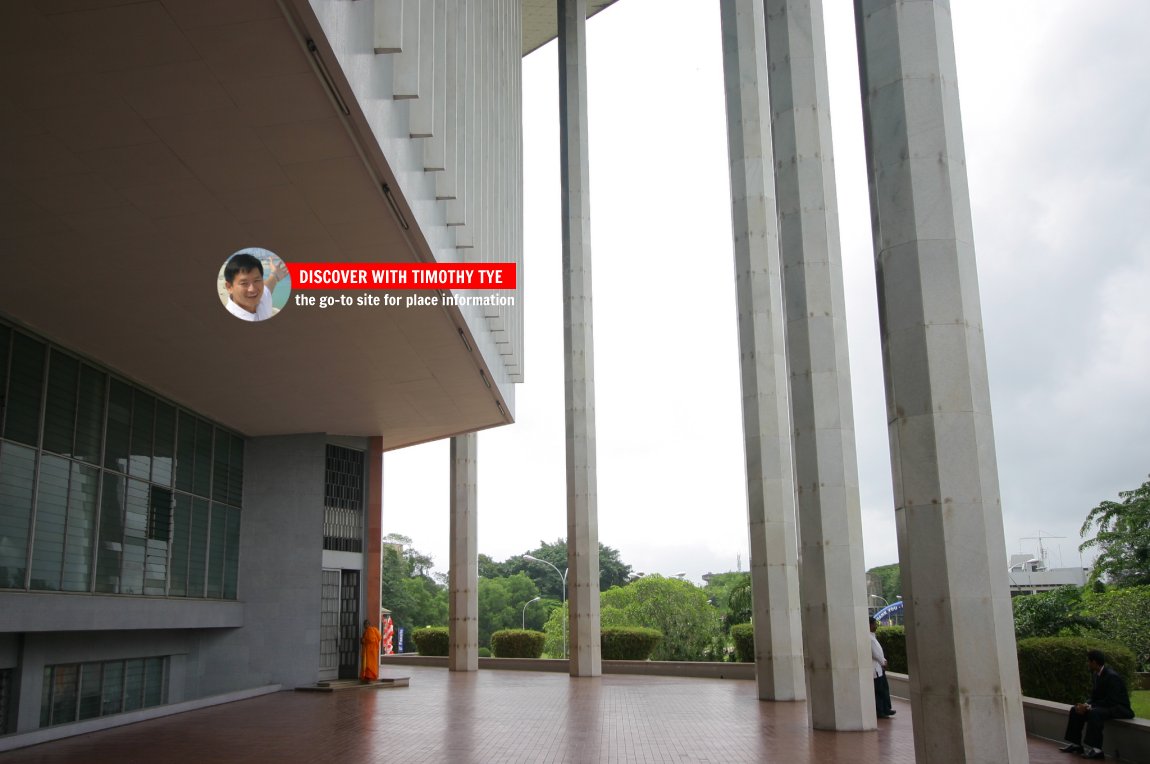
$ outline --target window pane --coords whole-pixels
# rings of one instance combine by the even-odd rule
[[[65,591],[89,591],[96,518],[97,493],[99,469],[73,462],[71,468],[67,530],[62,587]]]
[[[53,349],[50,355],[50,360],[45,415],[43,449],[67,455],[72,455],[74,436],[79,365],[79,361]]]
[[[206,497],[210,497],[212,464],[212,426],[206,422],[196,419],[196,428],[193,493]]]
[[[100,715],[108,715],[118,713],[122,710],[122,699],[124,687],[124,665],[122,661],[108,661],[103,663],[103,680],[101,710]]]
[[[243,439],[237,436],[231,436],[231,443],[229,467],[228,503],[237,507],[242,506],[243,472],[243,453],[244,443]]]
[[[224,554],[226,542],[226,526],[225,505],[212,503],[211,508],[210,540],[208,554],[207,597],[218,598],[222,596],[222,589]]]
[[[187,590],[188,545],[190,533],[191,511],[191,497],[185,494],[176,494],[174,499],[172,541],[169,596],[186,596]]]
[[[144,707],[152,707],[164,703],[164,692],[165,658],[161,657],[145,659],[145,668]]]
[[[68,491],[69,461],[60,457],[44,454],[41,458],[39,475],[34,538],[31,567],[31,588],[41,590],[59,590],[61,583]]]
[[[195,450],[196,422],[195,418],[185,412],[181,411],[178,416],[178,427],[177,454],[175,476],[176,487],[180,490],[191,492],[193,488],[193,471]]]
[[[151,472],[155,398],[139,389],[134,389],[133,394],[133,401],[129,466],[129,473],[134,477],[149,479]]]
[[[61,665],[53,667],[52,710],[51,724],[55,725],[75,721],[78,707],[78,665]]]
[[[97,554],[97,577],[96,588],[97,592],[120,593],[120,576],[123,544],[124,508],[126,489],[126,478],[109,473],[104,474],[99,524],[99,544]]]
[[[240,512],[238,508],[227,507],[227,525],[223,596],[227,599],[235,599],[237,595],[237,588],[240,535]]]
[[[0,587],[24,589],[27,548],[31,511],[35,457],[35,450],[3,442],[0,446]]]
[[[4,413],[6,397],[6,391],[8,368],[8,360],[12,333],[7,326],[0,325],[0,432],[2,432],[2,427],[4,419]]]
[[[149,488],[146,482],[135,480],[128,480],[126,498],[123,540],[123,559],[121,577],[121,594],[142,594],[146,553],[146,540],[149,509]]]
[[[83,365],[80,372],[76,429],[76,436],[74,453],[76,458],[94,464],[99,464],[103,433],[106,375],[90,366]]]
[[[51,697],[53,685],[53,667],[49,666],[45,666],[44,671],[40,719],[39,727],[46,727],[50,725],[51,721]]]
[[[213,458],[214,465],[212,487],[212,499],[217,502],[226,502],[228,498],[228,464],[231,439],[227,432],[217,429],[215,433],[215,444]]]
[[[169,541],[171,533],[172,492],[152,485],[150,493],[149,519],[146,546],[146,560],[144,593],[148,595],[165,595],[167,587],[168,553]]]
[[[79,699],[79,720],[97,717],[100,715],[101,697],[102,663],[88,663],[81,666],[81,673]]]
[[[144,682],[144,659],[131,659],[124,662],[124,697],[123,712],[132,711],[142,707]]]
[[[208,536],[209,502],[205,499],[194,498],[192,502],[192,518],[190,527],[189,550],[188,588],[187,597],[204,597],[205,583],[205,571],[207,556]]]
[[[6,404],[4,437],[30,445],[37,445],[39,438],[41,401],[42,401],[45,348],[44,344],[17,332],[12,343],[8,393]]]
[[[152,470],[152,482],[166,486],[170,486],[172,482],[173,460],[175,448],[175,429],[176,413],[174,407],[157,400],[155,412],[155,425]]]
[[[131,421],[131,403],[132,391],[128,385],[117,379],[112,379],[109,391],[106,440],[104,460],[105,467],[121,472],[127,472]]]

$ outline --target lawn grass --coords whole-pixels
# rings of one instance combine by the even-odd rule
[[[1131,705],[1136,717],[1144,719],[1150,719],[1150,690],[1143,690],[1131,692]]]

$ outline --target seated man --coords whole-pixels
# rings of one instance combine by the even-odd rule
[[[1089,700],[1071,707],[1065,737],[1069,744],[1059,750],[1069,753],[1082,753],[1082,758],[1103,759],[1103,726],[1106,719],[1128,719],[1134,717],[1125,683],[1120,675],[1112,668],[1105,664],[1105,655],[1096,649],[1087,652],[1088,664],[1093,675],[1093,688]],[[1081,733],[1084,725],[1086,731],[1084,740]]]

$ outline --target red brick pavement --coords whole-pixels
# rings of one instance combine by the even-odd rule
[[[897,719],[881,722],[877,732],[837,733],[808,729],[805,703],[756,702],[752,681],[610,675],[592,679],[573,679],[564,674],[486,670],[476,673],[452,673],[443,669],[405,666],[384,673],[411,676],[411,687],[380,691],[351,691],[328,694],[283,692],[0,754],[0,764],[75,764],[132,763],[183,764],[293,762],[483,763],[686,762],[786,762],[796,764],[823,762],[914,762],[910,706],[896,699]],[[1066,762],[1054,743],[1030,738],[1030,761],[1034,764]]]

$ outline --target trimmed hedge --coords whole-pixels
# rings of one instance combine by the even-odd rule
[[[412,630],[411,638],[416,646],[419,655],[428,656],[449,656],[449,631],[447,627],[428,627]]]
[[[734,642],[736,659],[737,662],[754,662],[755,656],[753,627],[751,623],[732,625],[730,632]]]
[[[905,627],[901,626],[879,626],[875,633],[882,648],[887,662],[886,671],[904,674],[908,673],[908,662],[907,657]]]
[[[490,641],[493,657],[506,658],[540,658],[542,654],[546,636],[543,632],[519,629],[507,629],[493,632]]]
[[[484,647],[480,647],[478,651],[478,657],[483,658],[488,658],[492,657],[492,653],[490,648]]]
[[[1086,652],[1091,649],[1101,650],[1105,654],[1107,663],[1125,678],[1129,688],[1134,675],[1135,657],[1129,649],[1117,643],[1086,637],[1037,637],[1020,640],[1018,644],[1018,660],[1022,692],[1025,696],[1065,703],[1081,702],[1089,697],[1092,689],[1092,679],[1087,666]]]
[[[662,633],[655,629],[636,627],[609,627],[601,629],[601,654],[603,660],[634,660],[643,661],[648,660],[651,654],[663,638]]]

